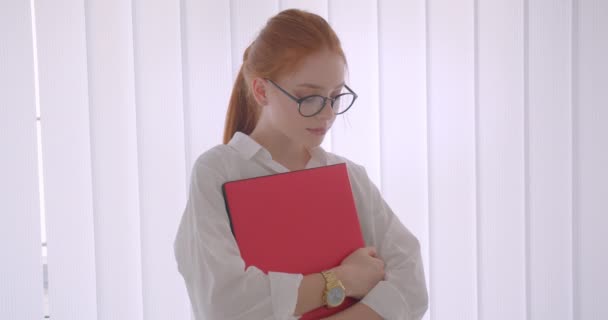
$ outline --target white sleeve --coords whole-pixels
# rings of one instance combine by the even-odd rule
[[[379,282],[361,301],[385,319],[406,320],[417,320],[422,318],[428,307],[428,296],[420,250],[420,244],[416,238],[400,221],[394,214],[370,179],[365,175],[368,182],[365,189],[369,212],[364,212],[373,216],[372,221],[371,239],[378,252],[379,257],[385,262],[385,280]]]
[[[303,276],[298,274],[274,273],[265,274],[257,268],[251,266],[245,270],[245,265],[231,231],[221,190],[224,178],[198,160],[193,169],[188,202],[180,223],[174,245],[175,255],[179,271],[184,279],[196,320],[267,319],[297,319],[293,316],[296,306],[298,289]]]

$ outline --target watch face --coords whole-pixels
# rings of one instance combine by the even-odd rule
[[[344,290],[340,287],[335,287],[330,290],[329,291],[327,295],[328,304],[331,306],[335,306],[340,305],[343,301],[345,297],[344,294]]]

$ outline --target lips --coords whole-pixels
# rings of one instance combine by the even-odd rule
[[[315,135],[325,135],[327,131],[327,129],[325,128],[307,128],[307,130],[311,133]]]

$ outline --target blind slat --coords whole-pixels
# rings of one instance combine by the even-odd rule
[[[572,273],[572,162],[571,49],[571,24],[572,4],[568,2],[557,3],[549,0],[542,1],[529,1],[528,6],[528,45],[527,49],[528,69],[527,143],[528,187],[528,228],[529,316],[533,319],[573,319]]]
[[[608,198],[606,194],[608,187],[608,122],[608,91],[605,86],[608,82],[608,65],[605,60],[608,55],[608,38],[605,30],[608,30],[608,2],[601,0],[577,1],[575,20],[576,33],[574,46],[576,46],[574,75],[575,87],[574,106],[575,110],[574,121],[574,140],[575,170],[574,183],[575,193],[574,214],[575,270],[575,308],[574,319],[601,319],[608,318],[608,309],[605,304],[608,299],[606,292],[608,285],[608,275],[605,271],[608,264],[608,241],[606,241],[606,231],[608,227]]]
[[[478,188],[479,270],[479,319],[526,319],[526,232],[525,205],[524,84],[524,12],[523,3],[500,0],[488,2],[478,2],[477,23],[477,86]]]
[[[29,1],[1,1],[0,6],[0,147],[2,151],[0,158],[0,252],[2,259],[0,266],[0,312],[3,318],[14,319],[36,320],[43,318],[43,297],[41,247],[40,210],[38,180],[36,136],[36,112],[34,66],[34,53],[32,37],[32,19]]]
[[[430,245],[430,259],[431,313],[435,319],[477,319],[477,259],[476,166],[475,151],[476,137],[475,126],[474,57],[474,2],[469,0],[453,1],[432,1],[427,5],[428,49],[428,82],[429,98],[428,103],[429,151]]]
[[[182,75],[181,28],[180,4],[176,1],[142,1],[134,1],[134,19],[133,24],[137,129],[138,174],[140,203],[141,252],[143,311],[143,319],[184,319],[188,317],[188,300],[181,276],[176,271],[176,266],[173,250],[173,242],[186,199],[185,155]]]
[[[381,154],[382,192],[387,202],[402,222],[420,241],[427,280],[429,275],[428,191],[427,122],[426,52],[425,7],[423,2],[392,0],[379,2],[378,20],[379,24],[379,101],[381,140]],[[430,320],[430,311],[425,317]]]
[[[98,315],[97,320],[122,319],[143,320],[143,300],[141,251],[138,156],[133,49],[133,15],[131,3],[119,0],[110,1],[102,0],[86,1],[86,16],[89,81],[91,149],[94,207],[94,222]]]
[[[364,0],[358,1],[329,1],[329,21],[340,39],[350,68],[346,74],[346,82],[359,96],[352,108],[344,114],[337,117],[332,128],[332,151],[344,156],[364,166],[369,176],[379,188],[381,187],[380,164],[380,125],[378,97],[378,29],[377,2]]]
[[[183,2],[182,15],[182,32],[184,103],[184,115],[186,130],[186,177],[190,178],[190,172],[195,161],[200,154],[218,144],[222,143],[224,123],[227,107],[233,84],[232,73],[230,19],[226,19],[230,14],[230,3],[226,1],[211,1],[188,0]]]
[[[97,314],[96,306],[95,251],[93,224],[93,211],[88,101],[85,22],[83,1],[64,0],[62,4],[36,1],[36,16],[40,103],[44,173],[48,252],[49,312],[54,319],[94,319]]]

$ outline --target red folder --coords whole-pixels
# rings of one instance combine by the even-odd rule
[[[342,260],[355,250],[365,246],[362,235],[346,166],[345,163],[322,167],[228,182],[223,185],[223,192],[232,230],[246,266],[255,266],[267,274],[269,271],[290,273],[313,274],[338,266]],[[330,308],[322,307],[305,314],[299,319],[320,319],[350,307],[356,300],[348,298],[340,307]]]

